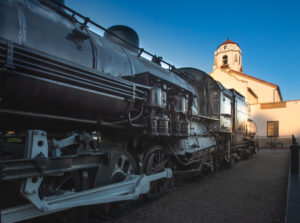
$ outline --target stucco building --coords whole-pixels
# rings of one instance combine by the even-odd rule
[[[233,88],[245,96],[246,101],[249,105],[251,110],[251,115],[257,126],[257,139],[259,142],[260,146],[266,146],[272,141],[276,141],[277,143],[281,143],[286,147],[290,145],[291,141],[291,135],[293,134],[298,138],[300,138],[300,100],[287,101],[283,101],[280,89],[278,85],[269,82],[244,73],[242,65],[242,52],[238,44],[230,40],[227,40],[219,46],[215,52],[213,71],[210,74],[213,78],[221,83],[227,88]]]

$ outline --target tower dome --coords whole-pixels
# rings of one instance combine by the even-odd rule
[[[216,49],[215,54],[213,70],[218,69],[229,69],[241,72],[243,71],[242,66],[242,53],[238,43],[235,42],[231,40],[227,39],[227,40],[222,43],[222,44],[218,46],[217,51]]]

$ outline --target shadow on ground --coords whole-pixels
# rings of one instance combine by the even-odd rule
[[[266,223],[283,222],[285,212],[286,192],[288,178],[289,150],[277,150],[274,151],[270,150],[260,150],[258,154],[248,160],[239,162],[230,169],[220,171],[208,176],[201,177],[195,181],[191,181],[179,182],[173,191],[170,192],[160,199],[148,205],[143,206],[131,212],[126,216],[110,222],[123,222],[121,223],[146,222],[152,223],[161,222],[180,222],[223,223],[227,222],[234,223],[239,223],[243,222],[248,223],[259,222]]]

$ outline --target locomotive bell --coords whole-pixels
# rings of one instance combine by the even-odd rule
[[[139,43],[139,39],[138,35],[135,30],[127,26],[120,25],[116,25],[106,29],[110,32],[105,32],[104,34],[104,38],[108,39],[113,42],[136,53],[138,54],[139,52]],[[128,42],[133,45],[136,47],[134,47],[125,42]],[[117,36],[115,36],[111,34],[115,34]]]

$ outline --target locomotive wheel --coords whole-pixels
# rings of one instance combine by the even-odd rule
[[[79,173],[75,172],[70,172],[66,173],[61,176],[57,176],[45,177],[39,189],[39,194],[40,198],[56,195],[60,194],[61,192],[68,191],[79,191],[81,183],[80,182],[80,178]]]
[[[231,147],[231,143],[229,141],[226,146],[228,148],[225,148],[225,152],[224,156],[223,165],[225,168],[231,168],[234,164],[234,159],[232,155]]]
[[[168,168],[169,162],[169,160],[167,155],[162,146],[158,145],[154,145],[156,146],[151,147],[146,153],[144,157],[144,172],[148,175],[154,174],[157,173],[164,171],[167,166]],[[156,199],[162,196],[167,190],[169,186],[171,181],[170,178],[165,178],[150,183],[150,191],[146,194],[147,198],[152,199]]]
[[[133,174],[137,172],[137,166],[135,161],[131,154],[125,150],[116,148],[108,150],[111,151],[110,164],[109,166],[104,165],[104,164],[99,167],[95,176],[95,181],[94,186],[97,187],[106,185],[119,182],[125,180],[128,174]]]
[[[217,170],[218,168],[218,161],[214,155],[210,153],[206,154],[205,154],[203,158],[203,164],[204,164],[202,168],[202,173],[205,174],[209,174]]]
[[[119,182],[125,180],[128,174],[133,174],[137,173],[137,166],[135,161],[131,154],[125,150],[116,148],[106,149],[111,152],[110,161],[110,165],[106,165],[102,164],[97,170],[94,179],[94,187],[98,187]],[[121,211],[128,208],[132,203],[132,201],[122,201],[122,202],[102,204],[93,206],[93,213],[98,217],[106,219],[116,215]]]
[[[43,181],[39,189],[39,195],[41,199],[45,197],[55,196],[67,191],[77,192],[81,190],[82,185],[81,180],[80,173],[76,171],[66,173],[61,176],[52,176],[44,177]],[[89,216],[88,212],[84,211],[83,208],[75,208],[61,212],[56,213],[49,216],[41,217],[44,219],[43,222],[51,222],[55,221],[60,222],[70,222],[79,223],[88,222]],[[41,222],[38,218],[36,222]]]

